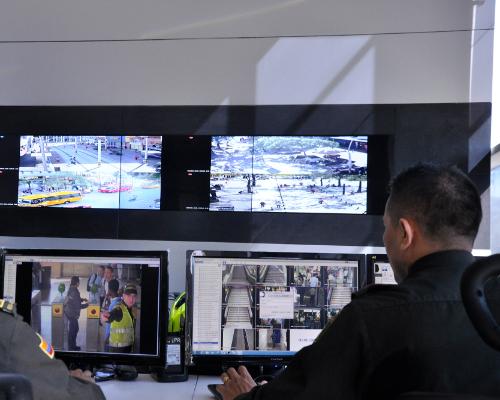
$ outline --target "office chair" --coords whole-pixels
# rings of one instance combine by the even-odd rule
[[[496,254],[489,257],[479,259],[466,269],[461,279],[461,293],[464,306],[469,317],[473,325],[482,339],[490,346],[500,352],[500,327],[494,317],[488,305],[485,293],[485,288],[489,280],[500,275],[500,254]],[[399,396],[397,400],[490,400],[494,399],[493,397],[468,394],[431,393],[418,392],[413,392],[409,393],[404,393]]]
[[[0,373],[0,397],[9,400],[32,400],[32,389],[31,384],[27,378],[22,375],[18,374],[8,373]]]
[[[500,254],[496,254],[491,256],[477,260],[463,273],[461,284],[461,292],[464,305],[467,313],[473,325],[483,340],[490,346],[500,352],[500,328],[488,305],[485,293],[485,287],[489,280],[500,275]]]

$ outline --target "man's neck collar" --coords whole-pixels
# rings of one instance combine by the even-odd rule
[[[423,256],[414,262],[410,267],[406,278],[414,276],[418,274],[422,270],[435,265],[451,266],[452,263],[455,268],[464,268],[470,264],[474,259],[470,251],[462,249],[448,249],[446,250],[442,250],[430,253]]]

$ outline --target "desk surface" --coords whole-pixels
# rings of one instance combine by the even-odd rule
[[[190,375],[188,381],[175,383],[160,383],[156,381],[148,374],[140,374],[136,380],[132,381],[121,381],[115,380],[98,383],[107,399],[134,400],[177,399],[181,400],[185,399],[214,400],[206,386],[211,383],[218,383],[221,381],[215,376],[202,376]]]

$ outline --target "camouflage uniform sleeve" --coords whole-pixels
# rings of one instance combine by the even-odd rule
[[[11,316],[3,316],[10,319],[7,324],[9,329],[4,330],[4,317],[2,321],[1,348],[5,372],[19,373],[26,376],[32,385],[34,399],[46,399],[57,400],[61,399],[82,400],[106,399],[101,390],[97,385],[69,376],[67,368],[62,361],[54,359],[51,347],[39,336],[33,330],[30,326],[18,319]]]

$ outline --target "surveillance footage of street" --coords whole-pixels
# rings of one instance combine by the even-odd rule
[[[308,137],[261,137],[234,136],[230,137],[214,136],[212,140],[210,205],[210,211],[239,211],[333,213],[364,214],[367,209],[367,137],[357,136],[328,137],[324,136]]]
[[[45,206],[75,208],[95,208],[158,209],[160,205],[161,165],[161,136],[22,136],[20,146],[20,158],[18,200],[20,206],[38,207]]]

